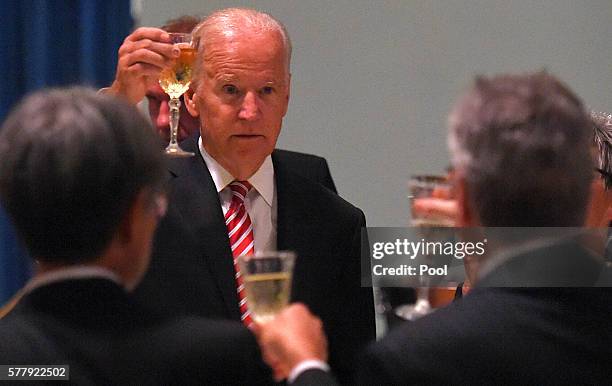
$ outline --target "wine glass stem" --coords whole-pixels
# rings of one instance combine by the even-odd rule
[[[178,98],[171,98],[169,102],[170,112],[170,145],[174,145],[177,144],[178,131],[179,115],[180,107],[181,103]]]
[[[417,290],[417,302],[424,302],[429,303],[429,278],[425,276],[421,276],[419,282],[420,280],[420,286]]]

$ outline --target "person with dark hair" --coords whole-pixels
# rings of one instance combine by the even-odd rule
[[[612,302],[607,288],[511,288],[512,283],[503,287],[497,286],[515,273],[533,264],[540,269],[555,270],[570,277],[578,272],[563,270],[564,258],[591,265],[592,255],[571,240],[562,239],[532,244],[510,245],[500,254],[487,255],[479,267],[475,286],[465,298],[413,322],[398,327],[365,351],[359,363],[354,366],[356,382],[360,384],[577,384],[601,385],[609,384],[612,353],[612,329],[609,318],[612,313]],[[578,97],[557,79],[545,72],[525,75],[504,75],[491,78],[478,78],[472,88],[455,106],[450,116],[449,144],[458,193],[458,227],[581,227],[584,222],[593,168],[591,155],[592,133],[591,122]],[[325,360],[325,341],[319,321],[302,305],[293,305],[269,323],[255,327],[266,361],[289,375],[294,385],[333,383],[328,373],[315,369],[294,377],[296,364],[305,360]]]
[[[38,271],[24,289],[22,297],[11,312],[0,321],[0,362],[4,365],[69,365],[70,382],[81,385],[90,384],[238,384],[267,383],[271,380],[269,371],[261,361],[254,337],[239,323],[222,323],[193,318],[160,318],[138,306],[130,294],[148,268],[154,231],[166,208],[165,185],[165,158],[148,122],[136,109],[112,97],[97,94],[92,90],[74,88],[36,92],[27,98],[9,115],[0,133],[0,199],[29,252],[37,261]]]
[[[160,137],[167,143],[169,139],[169,97],[160,86],[158,82],[159,73],[175,59],[177,54],[170,43],[168,33],[191,33],[193,29],[200,21],[198,17],[187,15],[167,21],[161,28],[142,27],[137,29],[126,38],[120,48],[115,79],[110,87],[104,88],[100,92],[125,97],[131,104],[137,104],[146,96],[150,118]],[[181,141],[195,134],[199,129],[199,122],[187,112],[181,95],[180,118],[178,128],[178,140]]]

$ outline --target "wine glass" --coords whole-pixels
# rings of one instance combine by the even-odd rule
[[[238,263],[245,287],[247,305],[253,319],[256,323],[264,323],[271,320],[289,303],[293,269],[296,255],[290,251],[271,251],[269,252],[259,252],[254,255],[238,256]]]
[[[436,200],[438,201],[431,204],[438,204],[444,206],[445,201],[452,199],[452,190],[448,177],[444,176],[440,176],[419,175],[417,176],[412,176],[409,181],[409,186],[411,205],[411,226],[417,228],[417,233],[428,241],[449,234],[438,228],[451,227],[455,225],[455,221],[452,217],[439,212],[431,211],[424,213],[415,210],[415,200],[421,199]],[[415,304],[407,304],[399,306],[395,310],[395,314],[399,317],[406,320],[413,321],[418,319],[432,312],[433,308],[429,300],[430,290],[430,281],[428,275],[419,275],[419,288],[416,288],[417,296]],[[430,255],[424,255],[428,262],[432,259]]]
[[[166,154],[172,157],[187,157],[194,156],[194,153],[185,151],[180,147],[177,141],[180,109],[181,103],[179,98],[188,90],[192,77],[193,68],[196,54],[195,49],[191,44],[192,40],[191,34],[185,33],[169,33],[170,38],[175,47],[180,50],[180,56],[176,58],[171,67],[163,69],[159,78],[159,83],[164,92],[170,96],[169,106],[170,108],[170,141],[165,150]]]

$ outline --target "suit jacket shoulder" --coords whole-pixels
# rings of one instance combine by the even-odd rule
[[[612,356],[612,334],[604,315],[612,311],[603,289],[592,289],[588,295],[580,288],[475,288],[466,297],[415,322],[399,327],[377,343],[371,345],[363,356],[358,369],[359,384],[366,384],[374,380],[389,384],[580,384],[603,384],[609,370],[605,360]],[[585,314],[590,319],[588,328],[583,326]]]
[[[159,385],[172,384],[271,384],[269,369],[263,364],[255,338],[241,324],[229,322],[221,323],[193,317],[158,317],[143,310],[119,287],[105,279],[67,281],[42,287],[25,296],[12,312],[0,321],[0,359],[3,364],[70,364],[70,380],[76,384],[115,384],[122,385],[145,384]]]
[[[291,151],[277,149],[273,152],[272,156],[276,161],[286,165],[291,170],[305,178],[318,183],[337,194],[336,187],[331,175],[328,164],[325,158],[314,155]]]

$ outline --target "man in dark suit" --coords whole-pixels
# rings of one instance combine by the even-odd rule
[[[111,385],[226,384],[267,384],[271,382],[270,372],[262,362],[255,339],[240,323],[211,321],[192,317],[159,317],[138,306],[130,293],[143,276],[149,263],[153,235],[158,221],[165,211],[165,160],[150,126],[137,110],[117,100],[82,89],[40,92],[26,99],[8,118],[0,133],[0,197],[20,236],[37,262],[37,274],[22,291],[23,295],[13,310],[0,321],[0,365],[69,365],[70,383],[81,385],[107,384]]]
[[[142,303],[163,312],[192,314],[241,321],[248,326],[250,315],[234,262],[237,256],[265,250],[291,250],[297,252],[291,300],[305,302],[324,321],[330,342],[330,363],[342,379],[347,374],[355,353],[375,335],[372,289],[360,288],[360,264],[361,230],[366,225],[363,213],[322,185],[332,185],[325,159],[310,155],[274,150],[289,101],[291,45],[285,28],[269,15],[249,9],[226,9],[211,14],[195,29],[193,38],[198,49],[191,91],[184,96],[189,113],[200,118],[200,137],[180,144],[184,148],[195,153],[196,157],[172,160],[169,167],[171,188],[168,215],[162,222],[156,236],[151,267],[135,294]],[[233,208],[239,208],[237,231],[232,228]],[[233,191],[247,188],[247,193]]]
[[[174,59],[172,46],[168,44],[169,40],[167,33],[191,33],[200,21],[198,17],[187,15],[167,21],[161,28],[140,27],[126,37],[118,52],[116,76],[111,86],[100,90],[101,93],[109,94],[123,97],[130,103],[137,104],[146,97],[148,106],[149,116],[157,132],[167,145],[169,138],[169,97],[160,86],[158,80],[159,74],[167,64]],[[293,169],[296,173],[321,184],[332,191],[337,192],[325,158],[285,151],[278,151],[285,153],[287,158],[292,159],[295,163]],[[199,136],[200,123],[198,118],[190,115],[186,109],[181,95],[180,118],[178,125],[177,141],[182,141],[191,137]]]
[[[365,351],[355,371],[358,384],[609,384],[612,353],[612,303],[609,288],[571,288],[595,283],[603,265],[572,239],[534,240],[528,235],[501,246],[506,250],[491,250],[479,265],[474,288],[463,299],[414,322],[398,327]],[[580,101],[568,88],[546,73],[477,79],[475,86],[455,107],[450,117],[449,143],[456,179],[459,227],[579,227],[584,223],[593,171],[590,151],[592,132],[589,119]],[[256,327],[265,358],[276,368],[290,375],[303,360],[324,360],[324,341],[317,321],[303,305],[294,305],[268,324]],[[325,371],[313,369],[290,379],[297,384],[333,383]],[[552,283],[569,285],[564,288],[525,288],[533,285],[548,286]]]

